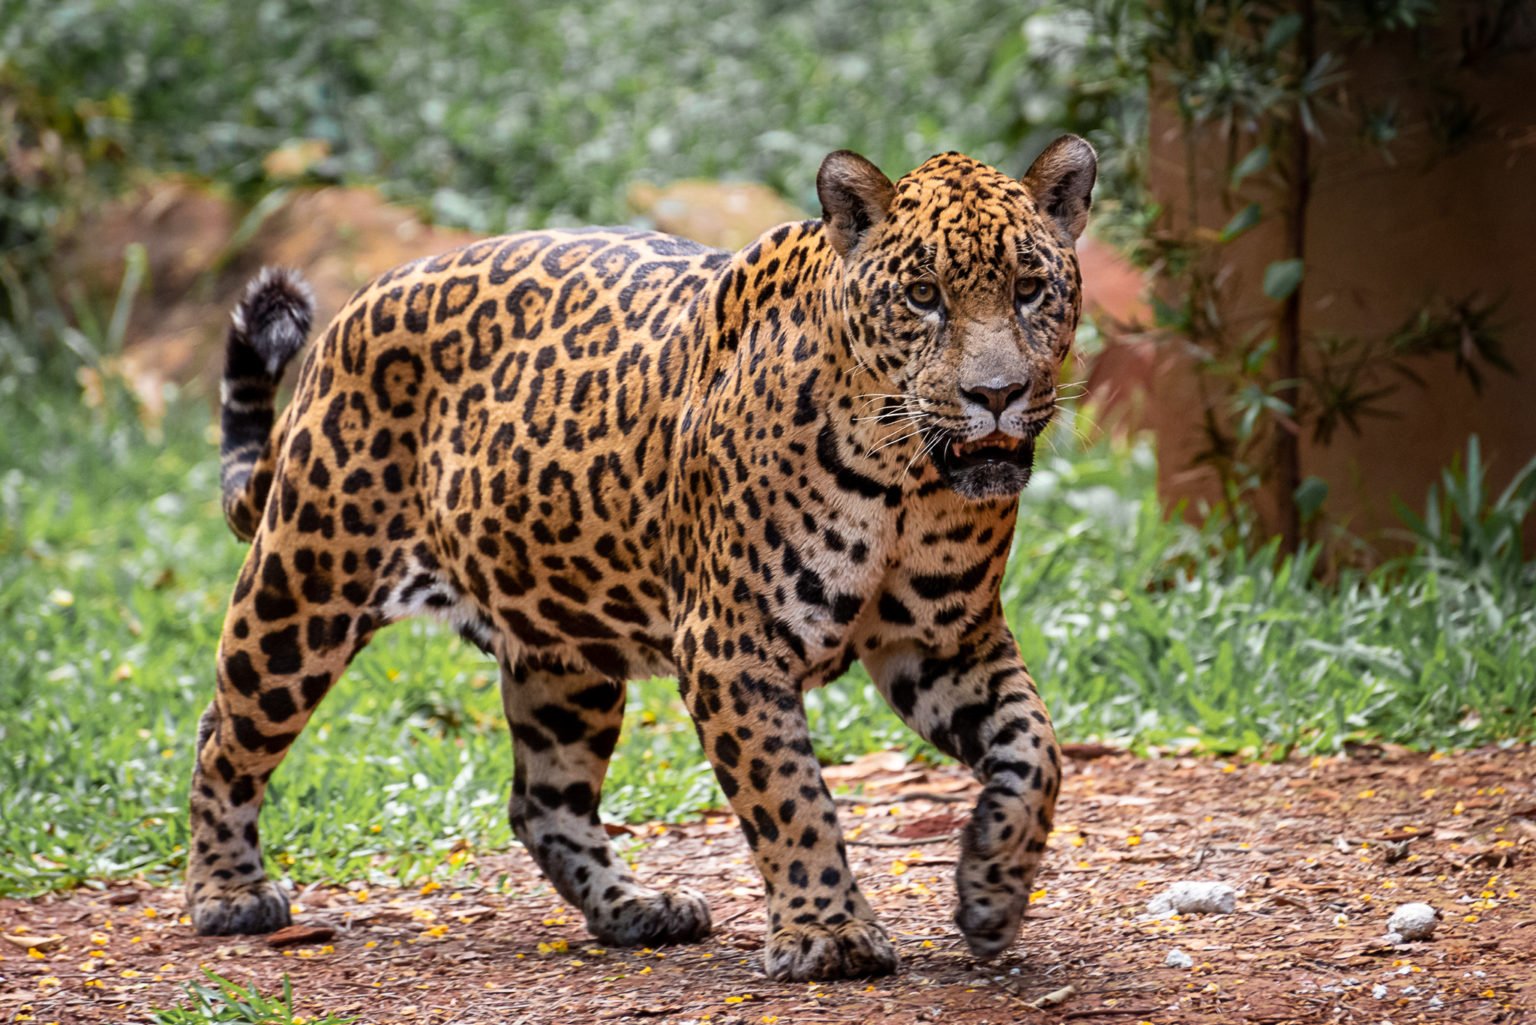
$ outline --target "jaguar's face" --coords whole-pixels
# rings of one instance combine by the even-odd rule
[[[856,356],[878,374],[883,384],[871,408],[894,438],[909,435],[955,493],[976,500],[1014,496],[1029,482],[1036,439],[1054,414],[1058,376],[1074,335],[1080,310],[1080,282],[1074,244],[1085,222],[1097,160],[1086,142],[1069,136],[1052,143],[1021,182],[957,153],[935,157],[892,186],[872,165],[849,153],[830,156],[819,179],[829,236],[845,260],[845,320]]]

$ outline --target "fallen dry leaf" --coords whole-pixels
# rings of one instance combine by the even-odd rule
[[[290,946],[326,943],[334,939],[336,932],[334,928],[327,926],[294,924],[278,930],[267,936],[266,941],[267,945],[274,948],[280,948]]]

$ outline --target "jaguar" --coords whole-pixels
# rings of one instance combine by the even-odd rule
[[[1088,218],[1097,157],[1086,141],[1067,135],[1048,145],[1020,179],[955,152],[935,156],[896,182],[849,150],[827,155],[815,180],[822,218],[777,226],[735,254],[652,232],[621,229],[545,230],[489,239],[383,273],[348,301],[309,350],[280,416],[276,396],[287,363],[309,343],[314,298],[296,271],[265,268],[231,314],[222,391],[221,492],[228,526],[249,544],[217,648],[215,697],[199,723],[186,891],[192,924],[200,934],[263,933],[290,923],[289,898],[264,871],[257,819],[271,775],[346,666],[381,628],[414,615],[435,616],[496,660],[514,757],[508,817],[517,838],[599,941],[619,945],[696,942],[712,929],[708,904],[697,891],[648,887],[612,849],[597,809],[632,679],[671,675],[766,886],[765,974],[777,980],[824,979],[894,972],[897,952],[850,870],[837,814],[809,736],[802,695],[861,661],[886,702],[911,728],[972,770],[982,789],[961,836],[955,922],[976,957],[994,958],[1016,939],[1049,834],[1063,770],[1051,722],[1000,608],[999,587],[1038,438],[1055,413],[1058,379],[1079,322],[1081,281],[1075,246]]]

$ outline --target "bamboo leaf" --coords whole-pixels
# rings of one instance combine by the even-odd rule
[[[1275,19],[1266,34],[1262,44],[1263,50],[1268,53],[1274,53],[1295,37],[1303,25],[1303,20],[1300,14],[1290,12]]]
[[[1270,150],[1266,144],[1260,144],[1243,157],[1232,170],[1229,183],[1234,187],[1246,178],[1265,169],[1270,161]]]
[[[1275,301],[1283,301],[1292,295],[1302,282],[1304,271],[1303,261],[1299,257],[1271,262],[1264,272],[1263,289],[1265,295]]]
[[[1218,236],[1219,241],[1223,243],[1229,242],[1258,224],[1262,216],[1262,209],[1258,203],[1250,203],[1233,216],[1221,230]]]
[[[1328,495],[1329,489],[1327,482],[1316,476],[1307,476],[1296,489],[1294,494],[1298,512],[1303,523],[1310,522],[1316,515]]]

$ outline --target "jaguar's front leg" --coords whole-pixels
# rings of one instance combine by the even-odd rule
[[[1050,719],[1007,627],[999,617],[971,634],[954,652],[938,653],[907,643],[885,647],[864,660],[883,695],[900,716],[921,735],[971,768],[983,784],[982,795],[964,832],[957,876],[957,923],[975,956],[986,959],[997,955],[1016,939],[1051,827],[1061,777],[1060,756]]]
[[[764,881],[769,917],[763,964],[768,977],[779,980],[827,979],[885,974],[894,971],[898,960],[888,934],[878,921],[850,871],[834,804],[812,750],[799,685],[766,664],[707,660],[702,656],[682,669],[681,688],[707,756],[739,820]]]

